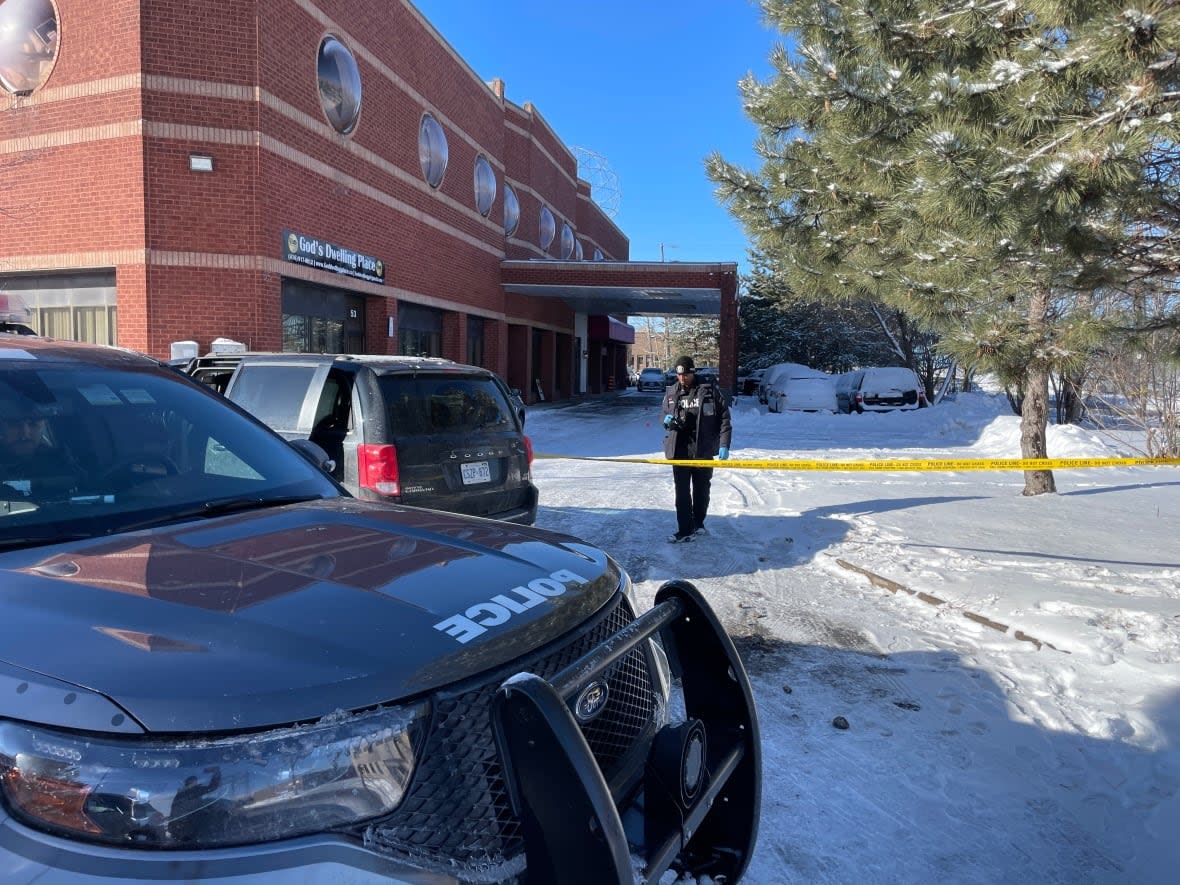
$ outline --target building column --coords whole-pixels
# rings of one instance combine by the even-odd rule
[[[369,295],[365,300],[366,321],[365,336],[365,348],[367,353],[386,355],[395,355],[398,351],[397,320],[397,299]]]
[[[442,352],[444,357],[460,363],[467,363],[466,341],[467,337],[467,314],[463,312],[447,311],[443,317],[442,342]]]
[[[719,332],[719,362],[718,369],[720,387],[731,397],[737,393],[737,368],[739,337],[737,288],[737,273],[728,272],[721,275],[720,285],[721,293]]]

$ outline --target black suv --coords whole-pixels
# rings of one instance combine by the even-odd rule
[[[152,359],[125,351],[0,333],[0,881],[57,885],[210,881],[258,885],[350,883],[357,885],[617,885],[661,882],[670,871],[736,884],[753,850],[760,805],[760,738],[749,683],[737,652],[699,591],[686,582],[668,581],[640,614],[627,574],[606,553],[570,536],[494,521],[355,499],[312,463],[323,456],[304,440],[288,443],[227,399]]]
[[[306,438],[319,445],[334,463],[333,476],[358,497],[395,502],[531,525],[535,521],[538,493],[531,479],[532,448],[523,431],[523,411],[518,400],[495,372],[442,359],[397,356],[270,353],[201,356],[190,363],[186,371],[246,409],[287,439]]]

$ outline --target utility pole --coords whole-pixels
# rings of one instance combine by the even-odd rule
[[[664,252],[665,248],[678,248],[677,244],[664,243],[662,242],[658,244],[659,248],[660,258],[660,262],[665,262],[665,256]]]

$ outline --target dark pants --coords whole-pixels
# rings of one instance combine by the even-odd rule
[[[708,509],[713,468],[673,466],[678,533],[683,536],[691,533],[703,525]]]

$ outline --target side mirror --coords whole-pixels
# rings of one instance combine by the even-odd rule
[[[525,423],[526,410],[519,388],[514,387],[510,389],[512,404],[516,410],[522,429]]]
[[[317,444],[307,439],[289,440],[289,445],[313,465],[330,476],[335,468],[335,461],[329,457],[326,451]]]

